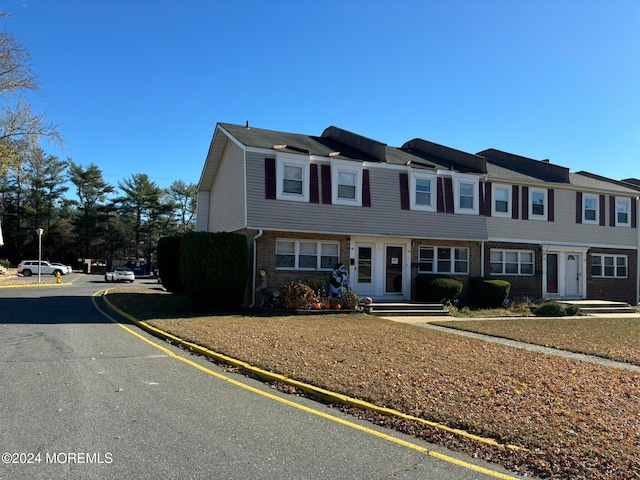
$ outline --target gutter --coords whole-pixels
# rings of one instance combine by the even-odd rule
[[[256,291],[255,293],[256,285],[257,257],[257,241],[263,234],[263,229],[259,229],[258,234],[254,236],[253,241],[253,269],[252,278],[251,295],[252,301],[248,308],[254,308],[256,301]]]

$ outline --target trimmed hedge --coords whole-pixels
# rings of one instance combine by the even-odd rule
[[[248,261],[247,240],[243,235],[227,232],[212,233],[208,232],[188,232],[182,237],[180,249],[180,277],[185,292],[196,307],[202,310],[217,311],[233,310],[237,309],[242,305],[247,285],[248,271]]]
[[[471,301],[474,306],[480,308],[498,308],[503,306],[510,293],[510,283],[503,280],[496,280],[479,277],[474,277],[469,279]]]
[[[157,247],[157,258],[161,281],[166,290],[175,294],[181,294],[185,292],[180,277],[180,246],[182,237],[178,236],[167,236],[159,239]]]
[[[463,289],[463,283],[456,279],[446,276],[423,274],[419,274],[416,279],[416,297],[419,301],[426,302],[440,302],[444,304],[450,303],[460,295]]]

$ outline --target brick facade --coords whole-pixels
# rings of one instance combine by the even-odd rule
[[[535,300],[541,299],[543,290],[542,285],[543,280],[542,257],[541,245],[525,243],[485,242],[484,265],[485,277],[497,280],[504,280],[511,284],[509,299],[519,299],[525,297]],[[534,275],[491,275],[491,258],[490,254],[492,249],[531,251],[534,253]]]
[[[637,277],[637,250],[624,250],[600,248],[593,247],[589,251],[587,263],[587,298],[605,300],[626,302],[632,305],[637,303],[636,279]],[[592,254],[619,255],[627,255],[627,274],[626,278],[609,278],[593,277],[591,269],[592,258]]]

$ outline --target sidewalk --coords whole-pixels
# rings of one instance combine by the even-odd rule
[[[406,317],[398,316],[396,317],[381,317],[388,320],[403,323],[411,324],[444,332],[468,337],[488,342],[491,342],[535,352],[581,361],[584,361],[605,366],[640,372],[640,366],[622,362],[619,362],[596,356],[572,352],[555,348],[521,342],[509,339],[460,330],[452,327],[445,327],[436,325],[432,322],[451,322],[471,320],[483,320],[476,318],[463,318],[443,316],[424,316],[418,317],[408,316]],[[607,315],[598,315],[598,317],[607,318],[635,318],[640,320],[640,314],[609,314]],[[506,320],[513,319],[513,317],[502,317],[498,318],[487,318],[487,320]]]

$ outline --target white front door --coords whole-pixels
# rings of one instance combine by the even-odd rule
[[[576,253],[567,253],[565,259],[565,296],[580,296],[580,267],[581,263],[580,254]]]
[[[371,297],[378,300],[383,299],[400,299],[404,300],[410,298],[410,270],[411,246],[410,241],[403,239],[384,239],[373,237],[352,238],[350,249],[350,284],[358,295]]]
[[[354,285],[353,287],[359,295],[370,296],[375,294],[374,276],[375,244],[356,244],[355,249]]]

